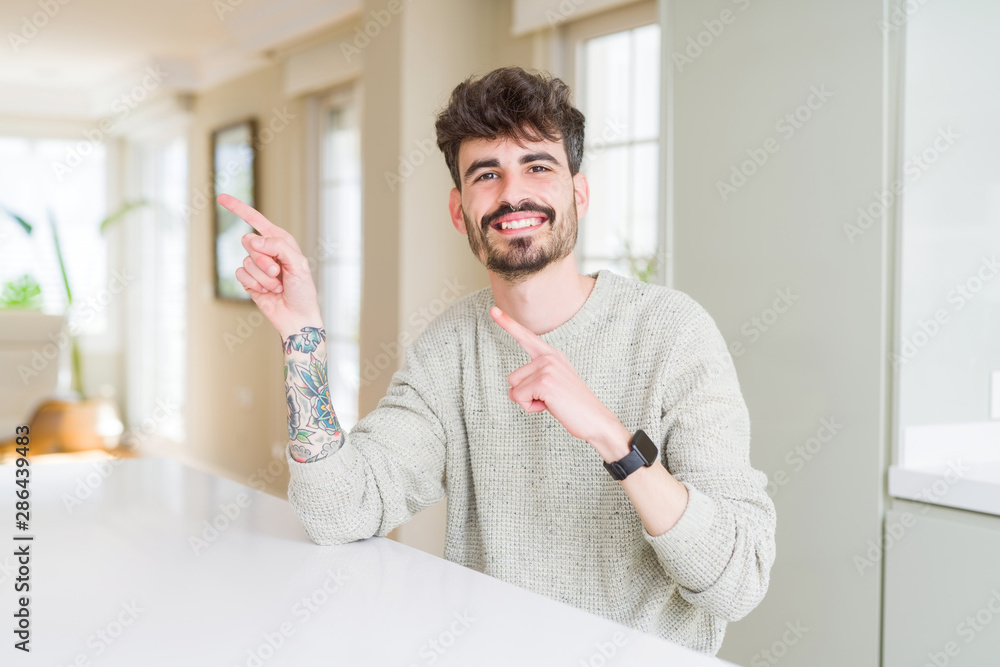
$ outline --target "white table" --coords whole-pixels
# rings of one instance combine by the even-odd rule
[[[102,477],[96,463],[38,464],[31,467],[31,525],[27,534],[14,529],[15,466],[0,466],[0,515],[5,523],[0,546],[0,609],[4,621],[0,665],[75,665],[269,667],[277,665],[480,666],[486,665],[691,666],[730,664],[669,643],[384,538],[374,538],[345,545],[321,547],[310,541],[286,501],[164,457],[112,461]],[[31,534],[31,654],[13,649],[12,618],[16,604],[14,544],[14,535]],[[201,535],[207,523],[230,524],[196,553],[190,538]],[[67,508],[70,497],[80,502]]]

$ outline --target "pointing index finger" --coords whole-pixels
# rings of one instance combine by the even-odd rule
[[[498,324],[511,334],[514,338],[529,355],[533,360],[542,355],[551,352],[552,348],[536,334],[522,325],[500,309],[495,306],[489,311]]]
[[[264,236],[282,236],[286,231],[265,218],[260,212],[238,199],[228,194],[222,194],[217,197],[218,203],[242,219],[257,231]]]

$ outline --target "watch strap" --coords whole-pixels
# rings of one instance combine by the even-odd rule
[[[620,481],[640,468],[651,466],[656,459],[658,451],[655,445],[642,430],[637,430],[629,442],[630,452],[620,460],[609,463],[604,461],[604,466],[613,478]]]

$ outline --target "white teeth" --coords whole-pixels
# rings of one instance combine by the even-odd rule
[[[536,225],[541,223],[542,219],[540,218],[525,218],[525,219],[509,222],[505,222],[501,223],[501,229],[517,229]]]

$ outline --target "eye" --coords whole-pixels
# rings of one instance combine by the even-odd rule
[[[485,172],[476,178],[475,181],[480,181],[485,179],[490,180],[485,178],[488,176],[496,176],[495,172]]]
[[[543,171],[550,171],[549,168],[543,165],[533,165],[529,168],[529,172],[535,173],[539,173],[541,172],[532,171],[538,169],[539,169]]]

